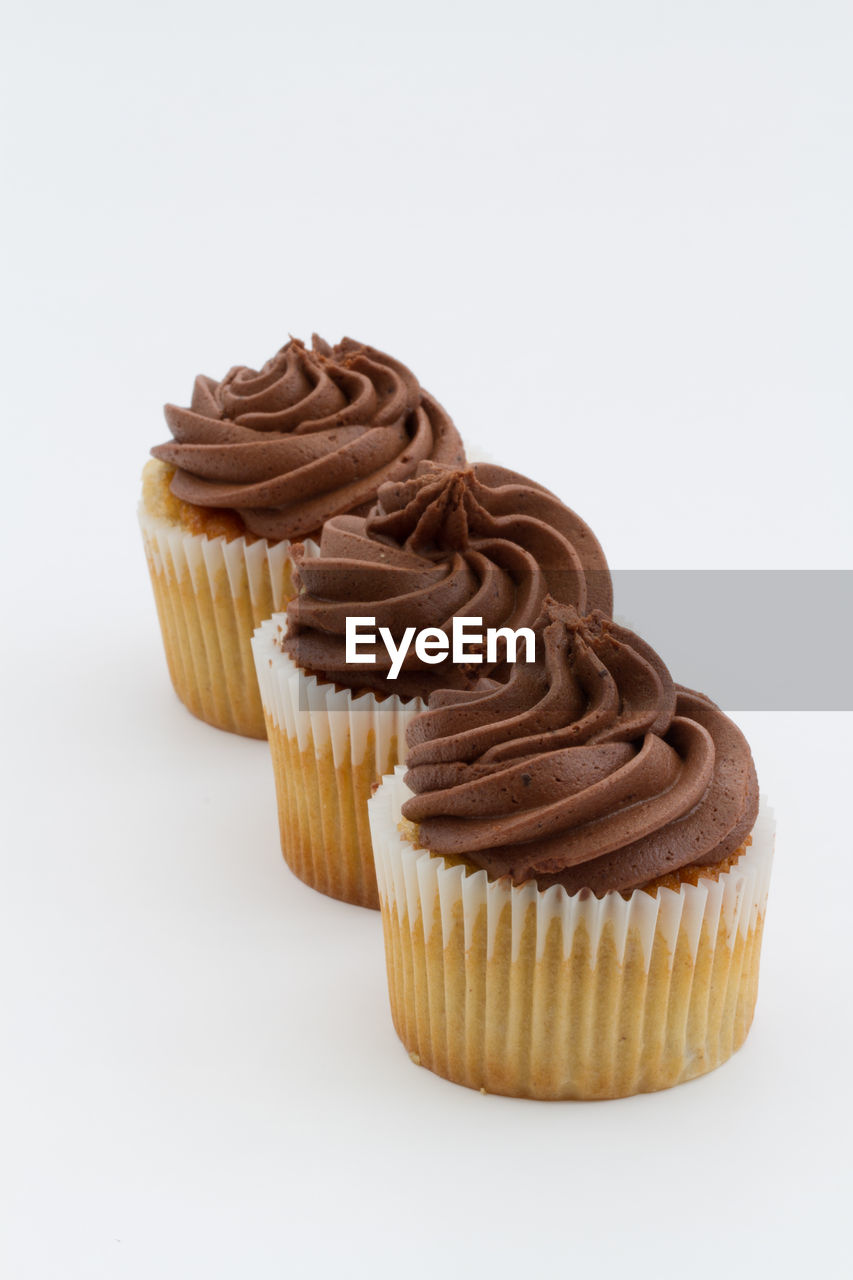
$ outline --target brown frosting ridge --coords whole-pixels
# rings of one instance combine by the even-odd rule
[[[548,599],[538,622],[536,662],[515,664],[506,685],[484,680],[473,690],[437,692],[408,728],[407,782],[416,795],[404,804],[403,816],[419,825],[419,843],[434,852],[460,857],[485,869],[493,879],[507,874],[517,883],[535,879],[540,888],[562,883],[569,892],[630,890],[683,867],[719,863],[742,845],[754,825],[758,807],[758,782],[748,744],[735,724],[704,695],[676,686],[662,660],[642,639],[595,611],[582,618],[577,610]]]
[[[378,350],[346,338],[333,347],[314,334],[311,349],[293,338],[258,371],[238,365],[220,382],[202,375],[196,378],[190,409],[166,404],[165,415],[174,440],[151,449],[153,456],[177,468],[171,487],[177,498],[201,507],[234,509],[252,533],[275,540],[315,535],[327,519],[346,512],[367,513],[382,483],[406,479],[425,458],[456,467],[465,464],[464,446],[448,414],[421,387],[407,366]]]
[[[471,688],[484,673],[502,677],[508,672],[500,649],[497,664],[454,664],[449,657],[439,664],[425,665],[411,647],[398,678],[389,680],[390,659],[383,642],[372,647],[375,662],[345,662],[346,617],[375,617],[375,628],[388,627],[398,644],[407,627],[440,629],[450,635],[454,617],[482,617],[484,627],[533,627],[548,593],[581,609],[612,609],[612,587],[604,554],[587,524],[546,489],[526,477],[500,467],[481,464],[462,470],[422,461],[411,480],[382,485],[376,507],[368,518],[346,515],[328,521],[322,531],[319,556],[306,555],[297,547],[294,555],[303,592],[288,605],[288,629],[281,646],[301,666],[344,686],[403,696],[427,696],[434,688]]]

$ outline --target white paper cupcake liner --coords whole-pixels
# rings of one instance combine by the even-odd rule
[[[264,721],[251,649],[251,638],[256,625],[285,606],[293,594],[291,544],[288,540],[270,545],[265,539],[249,542],[243,537],[231,540],[186,532],[179,525],[152,515],[140,505],[139,518],[172,683],[180,699],[198,717],[219,728],[253,737],[265,737]],[[306,541],[308,554],[317,554],[316,544]]]
[[[299,667],[278,646],[287,622],[282,614],[260,625],[252,643],[274,769],[282,852],[288,865],[303,881],[329,896],[371,907],[379,906],[366,801],[382,775],[395,767],[405,747],[406,725],[425,706],[421,699],[404,700],[396,696],[380,698],[368,692],[353,696],[352,691],[324,683]]]
[[[473,1088],[536,1098],[607,1098],[665,1088],[712,1069],[738,1049],[749,1029],[756,999],[760,945],[774,844],[773,814],[762,804],[749,848],[729,870],[671,891],[570,895],[561,887],[514,886],[417,848],[400,832],[400,809],[409,793],[400,767],[382,785],[368,805],[385,937],[392,1013],[399,1036],[414,1058],[442,1075]]]
[[[466,452],[467,466],[473,466],[479,464],[496,465],[500,465],[492,454],[490,450],[483,446],[481,442],[476,440],[469,442],[466,440],[465,448]]]

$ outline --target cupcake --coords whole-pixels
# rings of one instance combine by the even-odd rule
[[[647,643],[595,611],[588,616],[549,599],[537,624],[535,661],[516,664],[503,686],[484,679],[474,688],[439,691],[407,728],[407,767],[386,778],[369,805],[384,930],[394,1027],[414,1060],[454,1082],[490,1092],[541,1099],[605,1099],[667,1088],[713,1069],[742,1045],[752,1021],[773,842],[773,818],[761,805],[750,748],[735,724],[706,696],[674,685],[665,665]]]
[[[167,405],[164,412],[174,440],[155,448],[145,469],[139,515],[171,679],[178,696],[195,715],[217,727],[253,737],[264,737],[264,721],[249,644],[257,624],[285,607],[294,592],[291,546],[297,538],[310,555],[326,519],[346,512],[367,513],[383,483],[406,479],[425,458],[458,467],[466,461],[461,440],[449,416],[400,361],[347,338],[333,348],[315,335],[310,350],[293,338],[259,371],[235,366],[220,383],[202,375],[196,379],[190,409]]]
[[[378,780],[399,762],[407,726],[437,688],[469,689],[485,672],[498,680],[508,675],[509,641],[502,629],[531,631],[548,593],[581,609],[611,611],[611,578],[599,543],[584,522],[542,486],[514,472],[481,463],[464,471],[423,461],[412,479],[383,485],[371,516],[338,516],[324,525],[318,555],[295,551],[302,592],[288,606],[286,618],[276,617],[259,628],[253,643],[274,768],[283,856],[292,870],[309,885],[329,895],[366,906],[379,906],[366,803]],[[454,652],[451,639],[461,620],[477,620],[493,639]],[[347,652],[347,629],[355,620],[374,629],[355,651]],[[410,643],[413,631],[430,638],[429,646]]]

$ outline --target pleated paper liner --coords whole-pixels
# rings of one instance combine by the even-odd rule
[[[608,1099],[667,1088],[716,1068],[741,1046],[751,1025],[757,994],[760,948],[774,841],[773,816],[762,803],[751,844],[727,871],[670,889],[646,892],[570,895],[561,887],[514,886],[415,847],[406,837],[399,810],[409,793],[400,767],[380,787],[369,806],[384,931],[391,1009],[396,1030],[414,1060],[452,1081],[489,1092],[539,1099]]]
[[[176,523],[149,513],[141,504],[139,517],[171,681],[178,696],[193,714],[217,728],[255,738],[267,736],[251,648],[251,637],[258,624],[283,608],[294,595],[290,541],[269,544],[265,539],[247,542],[244,536],[230,541],[187,532]],[[305,543],[309,552],[317,550],[313,543]]]
[[[286,620],[280,616],[262,624],[252,640],[274,771],[282,853],[289,867],[301,880],[324,894],[355,904],[378,909],[379,902],[366,803],[379,779],[395,767],[405,746],[405,729],[412,717],[425,708],[421,699],[377,698],[371,693],[354,693],[325,682],[302,670],[277,645]]]

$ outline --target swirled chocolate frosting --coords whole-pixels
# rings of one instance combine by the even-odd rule
[[[344,512],[367,513],[383,483],[405,479],[424,458],[454,466],[465,465],[464,446],[450,418],[402,363],[370,347],[345,338],[334,348],[314,334],[311,350],[293,338],[259,371],[240,366],[233,368],[220,383],[202,375],[196,379],[190,409],[166,404],[164,412],[174,440],[150,450],[155,457],[178,468],[170,485],[176,497],[200,507],[234,509],[251,533],[274,540],[293,539],[317,533],[327,519]]]
[[[346,617],[375,618],[375,630],[386,626],[398,644],[407,628],[435,628],[451,635],[454,617],[483,618],[483,628],[533,628],[548,593],[582,611],[595,607],[610,613],[612,598],[610,575],[600,545],[582,519],[536,482],[500,467],[479,464],[465,470],[423,462],[411,480],[383,485],[370,517],[340,516],[325,523],[318,557],[295,553],[303,592],[288,606],[288,629],[282,645],[298,664],[338,684],[405,696],[424,696],[441,687],[470,688],[483,674],[507,675],[505,646],[497,646],[495,663],[452,663],[451,656],[435,666],[421,661],[412,645],[397,678],[389,679],[390,657],[382,642],[361,649],[372,661],[346,662]]]
[[[537,626],[536,662],[516,664],[504,686],[485,680],[474,691],[438,691],[408,729],[407,783],[416,794],[403,805],[403,816],[419,824],[419,843],[436,853],[457,856],[484,868],[492,879],[508,875],[517,883],[535,879],[541,889],[559,882],[571,893],[584,887],[598,893],[635,888],[686,866],[718,863],[742,846],[758,815],[758,783],[749,747],[735,724],[704,695],[676,686],[659,656],[640,638],[596,612],[582,618],[576,610],[548,600]]]

